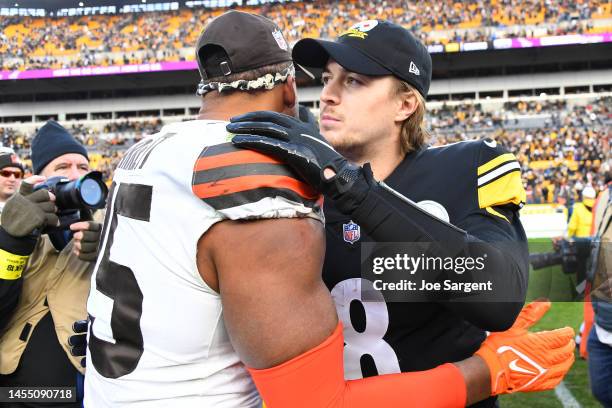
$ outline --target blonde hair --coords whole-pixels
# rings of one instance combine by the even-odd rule
[[[406,82],[397,79],[396,95],[407,92],[411,92],[415,95],[417,102],[417,108],[402,124],[400,134],[401,147],[404,154],[417,150],[426,143],[430,136],[430,135],[426,128],[424,119],[426,110],[426,101],[419,91]]]

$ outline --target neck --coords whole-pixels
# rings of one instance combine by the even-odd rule
[[[222,96],[217,93],[212,92],[206,95],[203,99],[199,114],[198,119],[218,120],[229,121],[230,118],[236,116],[249,112],[264,110],[272,110],[281,111],[283,107],[277,105],[273,91],[253,94],[249,94],[245,92],[235,92],[232,94]]]
[[[369,162],[375,179],[381,181],[385,180],[395,170],[405,157],[405,153],[402,151],[401,146],[397,138],[390,140],[381,140],[369,149],[363,149],[359,151],[354,150],[347,152],[340,152],[349,160],[361,166]]]

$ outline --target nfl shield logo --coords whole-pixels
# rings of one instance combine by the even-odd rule
[[[348,242],[348,243],[352,244],[360,239],[360,226],[352,221],[351,221],[347,224],[343,224],[343,235],[344,241]]]

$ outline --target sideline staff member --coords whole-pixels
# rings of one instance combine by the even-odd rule
[[[35,175],[23,181],[19,192],[7,202],[3,212],[0,233],[1,264],[0,279],[0,386],[27,387],[76,387],[77,372],[84,373],[80,357],[74,357],[69,338],[74,335],[73,324],[77,321],[86,318],[86,298],[88,293],[91,273],[96,254],[100,225],[95,222],[80,222],[72,224],[70,228],[76,235],[60,251],[54,247],[48,235],[34,235],[45,227],[59,225],[53,195],[46,190],[33,191],[34,186],[50,177],[61,176],[74,180],[89,172],[89,163],[86,149],[69,134],[65,128],[53,121],[48,121],[37,133],[32,143],[32,162]],[[38,407],[37,403],[20,403],[19,406]],[[60,406],[80,406],[75,403]]]

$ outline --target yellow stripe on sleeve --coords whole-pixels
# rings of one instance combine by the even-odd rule
[[[516,205],[520,205],[526,201],[526,194],[522,183],[520,171],[513,171],[493,181],[478,188],[478,199],[480,208],[484,208],[502,205],[512,203]]]
[[[482,165],[478,167],[477,172],[478,176],[479,176],[505,162],[516,160],[515,155],[511,153],[507,153],[499,156]]]

